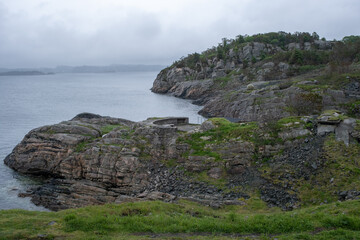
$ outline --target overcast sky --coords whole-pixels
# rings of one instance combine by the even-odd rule
[[[329,39],[340,39],[347,35],[360,35],[360,0],[355,0],[0,0],[0,67],[50,67],[60,65],[97,65],[120,64],[160,64],[169,65],[180,57],[196,51],[200,52],[220,42],[223,37],[233,38],[239,35],[276,31],[296,32],[317,32],[320,36]]]

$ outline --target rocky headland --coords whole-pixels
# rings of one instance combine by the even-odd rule
[[[264,121],[297,115],[306,115],[319,114],[325,110],[336,109],[347,112],[354,103],[359,109],[360,89],[360,54],[360,38],[355,36],[346,37],[341,41],[328,41],[319,38],[318,34],[300,33],[291,34],[289,33],[279,32],[246,36],[239,35],[236,39],[223,39],[222,43],[201,53],[194,53],[182,58],[160,72],[154,82],[151,90],[156,93],[170,94],[176,97],[194,100],[194,104],[205,106],[199,113],[206,117],[226,117],[242,121]],[[359,110],[355,111],[359,115]]]
[[[161,71],[153,83],[153,92],[194,100],[194,104],[204,105],[199,114],[211,118],[200,125],[189,124],[187,118],[151,118],[138,122],[86,113],[80,114],[68,121],[31,130],[4,161],[7,165],[19,172],[44,177],[46,182],[41,186],[30,189],[21,195],[31,197],[33,202],[55,210],[105,203],[150,200],[176,201],[184,198],[217,208],[227,204],[245,205],[255,200],[286,210],[294,208],[356,198],[360,197],[360,64],[360,38],[356,36],[345,37],[342,41],[327,41],[316,34],[302,33],[291,34],[281,32],[239,37],[233,40],[223,39],[222,43],[201,53],[190,54]]]
[[[183,198],[218,208],[225,204],[241,205],[254,198],[259,198],[271,206],[277,206],[283,209],[293,209],[304,204],[319,203],[333,200],[353,198],[360,194],[356,181],[344,186],[344,182],[350,176],[357,178],[360,173],[344,166],[357,166],[360,148],[358,143],[360,136],[358,120],[347,117],[335,111],[325,113],[319,117],[296,117],[284,118],[269,126],[254,122],[248,123],[233,123],[221,118],[213,118],[200,125],[189,124],[187,118],[151,118],[141,122],[136,122],[86,113],[80,114],[71,120],[48,126],[41,127],[30,131],[5,160],[6,164],[21,173],[43,176],[46,180],[42,186],[31,189],[21,196],[31,196],[33,202],[55,210],[105,203],[150,200],[176,201]],[[346,159],[338,160],[333,156],[347,152]],[[326,195],[326,199],[316,195],[319,189]],[[340,165],[333,170],[332,165]]]

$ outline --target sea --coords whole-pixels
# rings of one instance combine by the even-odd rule
[[[169,96],[152,93],[150,89],[158,72],[121,72],[117,73],[67,73],[48,75],[26,76],[0,76],[0,209],[21,209],[46,211],[44,207],[34,205],[29,198],[19,198],[18,194],[25,191],[29,186],[41,184],[41,179],[19,174],[6,166],[3,160],[30,130],[41,126],[58,123],[65,120],[70,120],[79,113],[86,112],[138,121],[144,120],[150,117],[159,117],[174,116],[189,117],[190,123],[202,123],[205,119],[196,113],[202,108],[192,104],[190,101]]]

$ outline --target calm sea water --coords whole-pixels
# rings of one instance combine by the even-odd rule
[[[178,116],[184,116],[189,117],[192,123],[200,123],[204,119],[197,114],[201,107],[193,105],[188,101],[169,96],[154,94],[149,90],[158,72],[132,72],[127,73],[85,74],[62,74],[38,76],[22,76],[0,77],[0,209],[6,209],[19,208],[31,210],[44,210],[44,208],[38,207],[31,203],[29,198],[18,198],[18,193],[30,185],[37,184],[36,180],[26,176],[22,176],[7,167],[2,161],[31,129],[45,125],[57,123],[64,120],[69,120],[79,113],[84,112],[89,112],[107,116],[118,117],[136,121],[144,120],[149,117]]]

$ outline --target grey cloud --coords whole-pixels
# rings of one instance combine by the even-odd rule
[[[278,0],[271,1],[265,0],[251,1],[247,0],[201,1],[179,1],[176,9],[164,9],[158,1],[157,11],[136,7],[119,6],[115,9],[104,7],[87,12],[85,5],[83,9],[72,7],[66,0],[56,2],[40,1],[29,11],[31,4],[20,8],[22,2],[16,1],[12,4],[4,4],[0,2],[0,67],[41,66],[95,64],[129,63],[170,64],[175,60],[192,52],[199,52],[219,43],[223,37],[232,38],[240,34],[252,34],[273,31],[315,31],[329,39],[335,38],[339,39],[346,35],[359,35],[358,24],[360,20],[360,2],[356,0],[345,0],[341,1],[329,0],[296,0],[292,1]],[[77,5],[88,3],[78,0]]]

